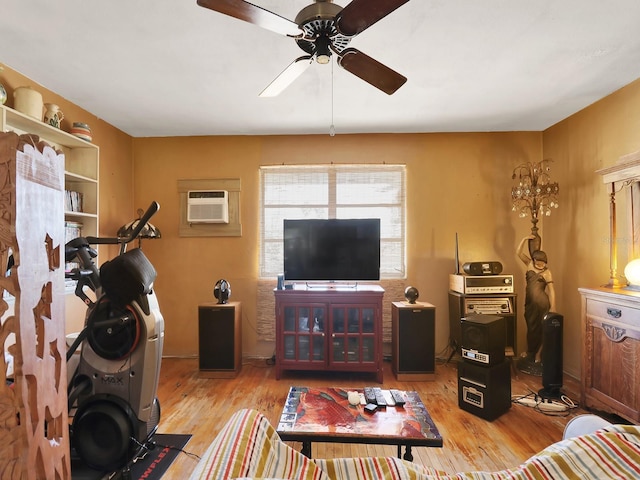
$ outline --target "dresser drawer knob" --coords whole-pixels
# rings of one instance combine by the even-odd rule
[[[610,317],[615,318],[620,318],[622,315],[622,311],[619,309],[611,308],[607,308],[607,313]]]

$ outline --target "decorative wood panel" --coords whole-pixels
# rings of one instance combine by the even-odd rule
[[[637,363],[640,359],[640,342],[631,338],[625,338],[619,342],[612,341],[605,331],[593,324],[593,346],[591,362],[594,373],[592,377],[592,387],[603,394],[616,400],[636,411],[640,411],[640,394],[639,390],[640,367]]]
[[[71,479],[70,465],[64,323],[64,274],[62,269],[64,250],[64,157],[34,136],[0,132],[0,265],[7,266],[11,255],[15,263],[7,276],[0,277],[0,293],[13,296],[13,312],[9,300],[0,299],[0,313],[4,319],[0,328],[0,345],[13,356],[15,371],[12,382],[7,380],[0,388],[0,478],[43,479]],[[3,356],[0,362],[6,374],[7,367]]]

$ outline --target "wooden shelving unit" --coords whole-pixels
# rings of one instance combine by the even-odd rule
[[[83,194],[83,212],[77,212],[65,211],[65,220],[83,223],[83,236],[98,236],[99,196],[99,147],[57,128],[53,127],[6,106],[0,104],[0,131],[6,132],[13,131],[19,134],[28,133],[37,135],[42,139],[65,154],[65,189],[79,192]]]
[[[99,146],[79,138],[67,132],[44,123],[4,105],[0,105],[0,132],[8,132],[12,131],[19,134],[34,134],[47,143],[64,154],[65,166],[64,164],[65,189],[81,193],[83,197],[83,212],[65,210],[64,215],[65,222],[82,223],[82,236],[99,236]],[[80,302],[80,307],[67,316],[69,323],[74,326],[71,330],[83,324],[84,310]],[[67,282],[66,293],[72,296],[74,288],[74,282]],[[75,308],[76,303],[74,298],[72,302],[67,302]]]

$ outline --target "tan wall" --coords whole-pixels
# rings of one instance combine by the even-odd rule
[[[543,135],[544,157],[554,159],[554,176],[561,186],[561,207],[546,221],[543,247],[547,252],[555,280],[559,309],[565,315],[564,338],[564,370],[579,377],[581,338],[580,322],[581,308],[578,287],[593,287],[606,284],[609,278],[609,190],[596,170],[612,165],[623,155],[640,150],[640,79],[589,107],[546,130]],[[629,240],[626,229],[626,205],[624,192],[618,195],[618,224],[619,274],[622,275],[627,259],[626,251]]]
[[[255,338],[256,290],[258,255],[258,166],[270,164],[384,162],[406,163],[408,170],[408,283],[418,287],[422,298],[437,306],[437,350],[445,349],[448,341],[447,277],[453,270],[455,232],[460,236],[460,261],[499,260],[504,264],[504,272],[515,274],[519,314],[519,351],[523,351],[525,330],[522,314],[524,295],[524,268],[515,257],[515,248],[520,238],[529,232],[529,223],[510,211],[511,172],[519,162],[553,158],[552,176],[561,187],[560,208],[543,221],[542,232],[558,295],[558,309],[565,317],[564,366],[567,373],[577,377],[580,372],[580,299],[576,288],[605,284],[609,277],[608,204],[607,190],[596,170],[613,164],[620,156],[640,149],[640,79],[543,132],[444,134],[234,137],[205,137],[134,139],[11,69],[7,68],[0,77],[9,94],[9,107],[15,87],[29,84],[43,93],[45,100],[58,102],[67,116],[62,126],[66,130],[73,121],[89,122],[101,154],[100,232],[110,236],[140,208],[144,208],[153,200],[158,200],[162,208],[153,221],[163,231],[162,241],[145,241],[142,246],[158,269],[156,287],[167,326],[166,355],[197,355],[197,304],[212,300],[213,283],[220,277],[227,278],[233,286],[232,298],[244,303],[244,351],[250,355],[271,355],[274,346]],[[241,210],[243,235],[237,238],[178,238],[178,179],[238,177],[242,182]],[[619,228],[620,274],[626,261],[624,221]],[[619,206],[619,219],[626,216],[624,201]]]
[[[520,162],[541,159],[541,132],[510,133],[302,136],[148,138],[134,138],[135,178],[135,206],[145,206],[155,199],[162,206],[153,223],[162,230],[162,240],[143,242],[143,248],[158,270],[156,289],[166,324],[165,351],[167,355],[197,355],[197,305],[213,299],[212,291],[216,279],[225,278],[232,284],[232,299],[243,303],[243,346],[245,355],[272,355],[274,343],[259,342],[255,332],[258,257],[259,166],[276,164],[386,162],[407,164],[408,284],[416,286],[421,293],[420,299],[435,304],[437,311],[437,352],[445,349],[448,343],[448,274],[454,271],[455,233],[459,234],[461,261],[495,260],[503,262],[505,273],[519,273],[515,252],[518,241],[528,232],[529,224],[510,211],[511,170]],[[178,179],[241,178],[241,205],[242,237],[182,238],[178,236],[179,202]],[[523,290],[523,275],[517,275],[516,286]],[[526,327],[520,318],[521,340]],[[402,299],[384,298],[388,302]]]
[[[0,77],[0,81],[8,92],[7,106],[13,107],[13,91],[20,86],[30,86],[42,94],[45,103],[58,103],[65,116],[61,125],[62,130],[69,131],[73,122],[81,121],[90,125],[94,143],[100,146],[100,169],[99,173],[100,187],[99,204],[100,212],[99,233],[105,236],[115,236],[118,228],[136,216],[133,204],[133,169],[131,137],[73,103],[6,66]],[[69,295],[66,304],[68,321],[67,332],[76,331],[82,328],[85,308],[80,299]],[[118,251],[112,247],[100,247],[100,258],[107,258]]]

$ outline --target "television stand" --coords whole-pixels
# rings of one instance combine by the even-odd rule
[[[357,282],[353,283],[342,283],[338,282],[322,283],[312,283],[306,282],[305,285],[307,289],[318,289],[318,288],[326,290],[339,289],[355,289],[359,286]]]
[[[280,379],[283,371],[290,370],[363,372],[375,373],[380,384],[383,380],[382,329],[382,302],[384,290],[380,285],[365,284],[346,287],[340,286],[316,286],[294,285],[293,289],[275,290],[276,336],[276,379]]]

